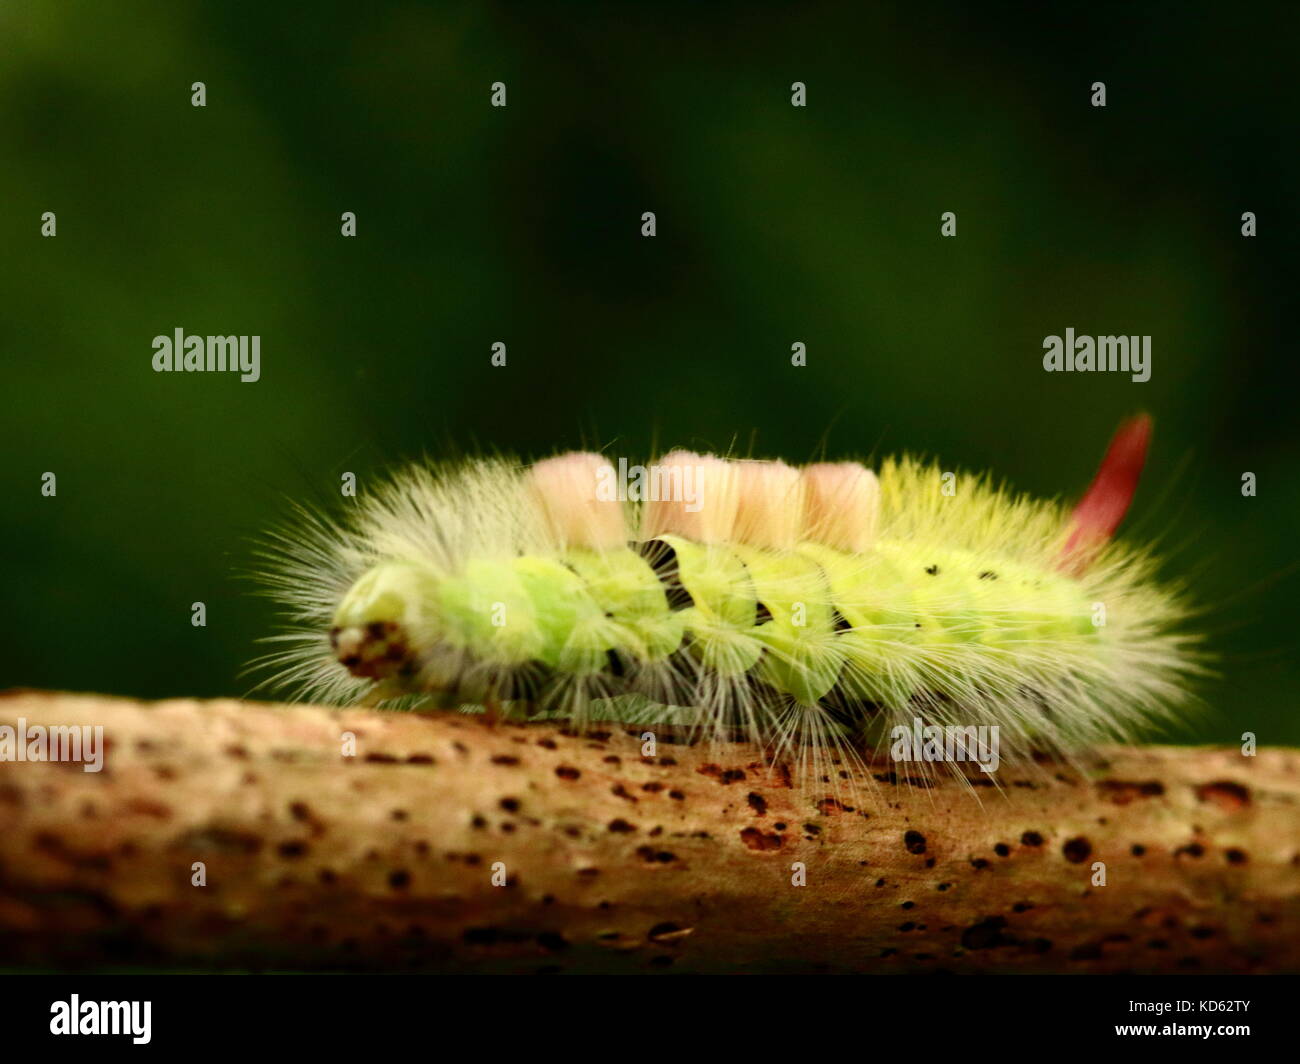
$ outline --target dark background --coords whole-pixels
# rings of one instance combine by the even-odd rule
[[[6,3],[0,7],[0,546],[4,554],[0,683],[153,696],[245,694],[252,682],[239,674],[275,617],[239,573],[255,566],[249,541],[284,513],[284,499],[336,499],[341,472],[370,477],[399,459],[487,447],[533,456],[591,441],[638,460],[657,444],[747,448],[792,459],[909,450],[941,455],[946,467],[991,468],[1036,494],[1079,493],[1120,417],[1142,408],[1156,416],[1154,452],[1128,530],[1166,545],[1169,577],[1191,583],[1223,676],[1203,688],[1206,710],[1173,738],[1228,741],[1250,728],[1266,743],[1298,742],[1295,541],[1300,485],[1293,374],[1298,9],[1233,5],[1213,17],[1186,5],[1025,13],[915,5],[572,6],[384,3]],[[1042,339],[1070,325],[1080,333],[1153,335],[1152,379],[1043,372]],[[151,339],[179,327],[196,334],[260,334],[263,376],[153,373]],[[958,213],[957,239],[939,237],[941,212]],[[507,83],[508,108],[489,107],[489,85]],[[489,367],[489,346],[508,344],[508,368]],[[808,84],[808,107],[790,107],[792,81]],[[1242,238],[1240,213],[1256,212],[1260,235]],[[1258,474],[1258,498],[1241,497],[1242,471]],[[640,215],[657,212],[658,237],[640,237]],[[44,210],[57,212],[58,237],[39,236]],[[58,497],[40,496],[42,472],[58,473]],[[1106,82],[1108,107],[1089,106],[1091,83]],[[340,236],[341,212],[357,213],[358,237]],[[808,367],[790,367],[792,342],[808,345]],[[206,82],[208,107],[191,107],[190,84]],[[207,628],[190,626],[193,601],[208,604]]]

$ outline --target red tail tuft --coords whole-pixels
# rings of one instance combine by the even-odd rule
[[[1129,508],[1145,463],[1152,430],[1152,418],[1144,412],[1122,423],[1113,437],[1094,480],[1072,514],[1070,536],[1061,554],[1061,568],[1081,568],[1086,565],[1091,549],[1100,545],[1111,537]]]

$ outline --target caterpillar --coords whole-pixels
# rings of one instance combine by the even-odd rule
[[[1075,508],[1018,494],[986,477],[950,472],[910,456],[886,460],[874,471],[854,462],[791,465],[671,450],[627,484],[627,465],[587,451],[561,454],[527,466],[502,458],[410,465],[337,517],[304,510],[264,542],[269,592],[286,608],[290,626],[261,664],[297,698],[388,706],[481,706],[494,715],[568,718],[578,729],[596,720],[684,726],[705,739],[743,738],[803,764],[835,748],[853,752],[900,727],[998,728],[1005,757],[1030,759],[1037,750],[1069,755],[1107,740],[1128,739],[1187,703],[1188,680],[1199,670],[1195,638],[1179,630],[1189,611],[1180,589],[1160,585],[1151,551],[1112,538],[1136,490],[1152,426],[1145,414],[1120,425],[1090,489]]]

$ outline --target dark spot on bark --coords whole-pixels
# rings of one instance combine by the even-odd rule
[[[755,792],[751,792],[747,798],[748,803],[758,816],[765,816],[767,807],[766,800],[759,794]]]
[[[1079,836],[1066,841],[1063,846],[1062,851],[1067,860],[1073,863],[1082,863],[1092,854],[1092,848],[1090,843],[1085,837]]]
[[[554,770],[557,777],[567,780],[577,780],[581,775],[580,770],[570,766],[559,766]]]
[[[499,754],[492,756],[491,761],[492,764],[504,766],[516,766],[520,764],[520,759],[512,755]]]
[[[1126,805],[1137,799],[1144,798],[1158,797],[1164,794],[1164,785],[1158,781],[1129,781],[1107,780],[1097,782],[1097,791],[1115,805]]]
[[[747,827],[740,832],[740,838],[745,845],[752,850],[761,851],[773,851],[782,849],[783,837],[775,833],[765,833],[754,827]]]
[[[972,866],[978,870],[988,867],[989,863],[985,858],[972,858],[970,862]]]
[[[388,883],[391,889],[398,890],[405,890],[410,885],[410,874],[405,870],[398,869],[391,872],[388,877]]]
[[[608,830],[617,833],[630,833],[636,830],[634,826],[623,818],[616,818],[609,823]]]
[[[520,803],[517,798],[509,797],[505,797],[499,800],[499,805],[502,810],[511,813],[517,813],[520,808]]]
[[[680,802],[685,799],[685,794],[679,790],[674,789],[669,791],[669,798]]]
[[[914,830],[908,830],[904,836],[904,845],[908,852],[914,854],[923,854],[926,850],[926,837],[919,832]]]
[[[1174,850],[1174,855],[1176,858],[1180,856],[1185,855],[1195,858],[1199,858],[1204,855],[1204,848],[1199,842],[1192,842]]]
[[[1017,944],[1015,939],[1003,933],[1008,923],[1003,916],[992,916],[965,929],[961,936],[961,946],[967,950],[979,950],[1013,945]]]
[[[1202,802],[1211,802],[1228,811],[1235,810],[1251,803],[1250,791],[1246,786],[1232,781],[1220,780],[1199,786],[1196,791],[1197,799]]]
[[[295,840],[281,843],[278,848],[278,852],[280,856],[291,859],[295,859],[305,855],[308,848],[305,842]]]
[[[915,906],[915,903],[909,900],[902,903],[900,907],[906,910],[909,910]]]
[[[1044,840],[1043,836],[1035,831],[1027,831],[1022,834],[1021,841],[1023,845],[1035,847],[1043,845]]]
[[[1007,857],[1010,853],[1010,847],[1004,843],[999,843],[994,846],[994,852],[1001,857]]]
[[[691,929],[681,927],[673,922],[662,922],[652,927],[647,934],[648,940],[658,943],[672,942],[685,937],[691,933]]]
[[[1136,857],[1141,857],[1146,853],[1146,848],[1141,844],[1133,844],[1131,851],[1132,855]]]
[[[1225,857],[1230,864],[1242,864],[1247,862],[1248,858],[1247,854],[1243,851],[1236,848],[1231,848],[1225,851]]]
[[[171,808],[164,803],[148,798],[138,797],[132,799],[125,803],[125,808],[128,812],[163,820],[169,819],[172,814]],[[54,764],[76,764],[72,762],[54,762]]]

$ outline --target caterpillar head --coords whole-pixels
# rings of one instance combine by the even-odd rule
[[[433,621],[427,614],[429,604],[435,600],[430,591],[436,587],[433,575],[421,567],[408,562],[391,561],[378,564],[366,571],[344,595],[335,613],[330,633],[331,646],[338,661],[357,677],[380,680],[417,671],[418,663],[415,648]]]

